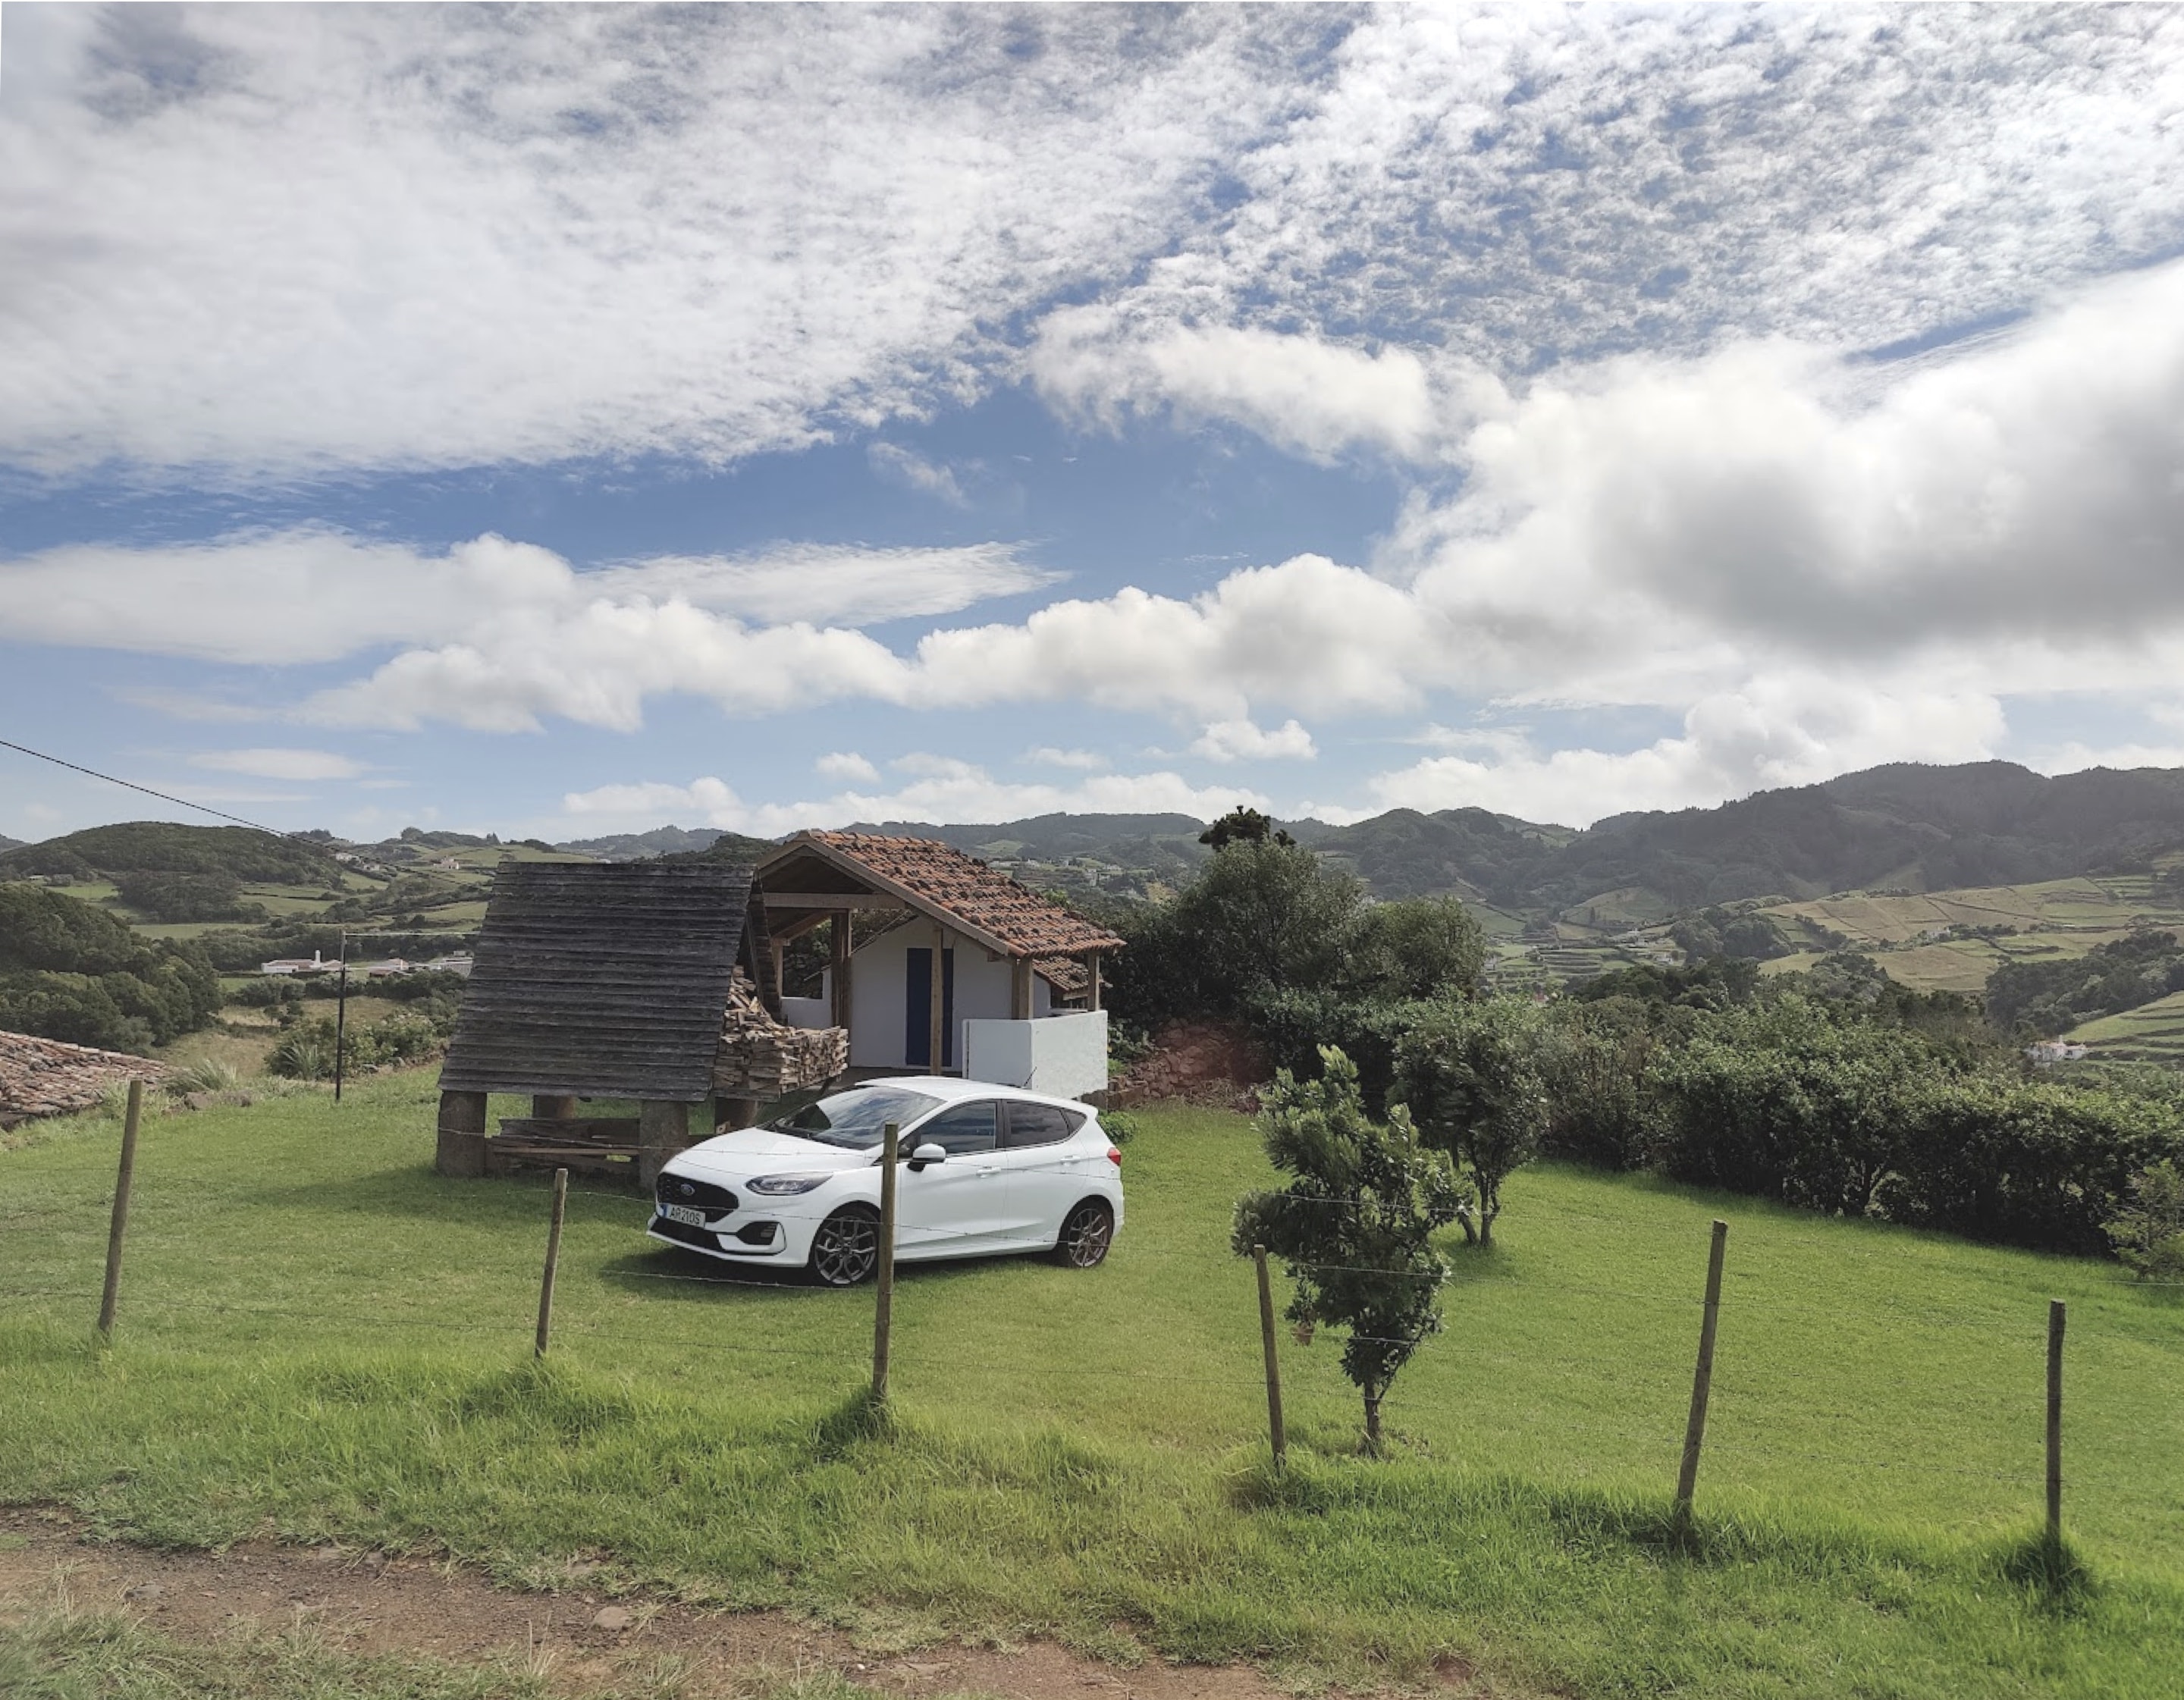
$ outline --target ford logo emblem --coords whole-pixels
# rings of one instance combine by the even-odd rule
[[[679,1183],[678,1189],[681,1195],[685,1197],[694,1196],[694,1189],[693,1185],[687,1182]]]

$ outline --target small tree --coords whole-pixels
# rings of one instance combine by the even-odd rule
[[[1535,1155],[1547,1118],[1545,1087],[1539,1067],[1540,1038],[1538,1016],[1529,1003],[1508,997],[1440,1007],[1413,1027],[1397,1045],[1391,1101],[1407,1107],[1428,1142],[1452,1154],[1468,1168],[1477,1196],[1475,1229],[1471,1212],[1461,1218],[1467,1238],[1490,1246],[1505,1179]]]
[[[2168,1280],[2184,1279],[2184,1175],[2172,1161],[2163,1159],[2151,1164],[2132,1182],[2132,1205],[2119,1214],[2108,1229],[2119,1257],[2142,1279]]]
[[[1240,1256],[1261,1244],[1284,1261],[1296,1292],[1285,1314],[1306,1328],[1323,1323],[1349,1329],[1342,1359],[1344,1372],[1363,1393],[1367,1448],[1381,1449],[1380,1401],[1421,1340],[1441,1327],[1438,1295],[1448,1271],[1429,1244],[1432,1233],[1457,1217],[1462,1190],[1445,1156],[1422,1146],[1407,1114],[1398,1109],[1383,1126],[1365,1114],[1356,1067],[1339,1048],[1323,1049],[1323,1078],[1301,1083],[1283,1070],[1268,1095],[1258,1123],[1269,1158],[1291,1181],[1285,1189],[1245,1196],[1237,1205],[1231,1246]]]

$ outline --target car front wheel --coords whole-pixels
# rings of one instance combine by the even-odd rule
[[[850,1207],[827,1217],[815,1234],[808,1267],[821,1284],[844,1288],[857,1285],[872,1277],[878,1262],[878,1220],[870,1211]]]
[[[1104,1262],[1112,1244],[1114,1229],[1113,1213],[1104,1202],[1087,1199],[1072,1208],[1064,1220],[1056,1249],[1056,1260],[1069,1267],[1084,1269],[1094,1268]]]

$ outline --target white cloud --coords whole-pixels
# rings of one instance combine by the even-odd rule
[[[571,832],[634,828],[666,818],[692,818],[704,824],[765,837],[780,836],[803,828],[837,827],[861,820],[924,822],[938,824],[997,822],[1052,812],[1178,812],[1206,822],[1240,802],[1266,807],[1268,800],[1254,792],[1195,788],[1174,772],[1094,776],[1067,787],[998,782],[980,767],[950,758],[935,757],[918,765],[918,777],[891,793],[846,791],[827,799],[786,804],[749,803],[718,777],[700,778],[683,785],[660,783],[610,785],[566,795],[563,806]]]
[[[433,644],[484,633],[505,621],[526,626],[577,621],[587,610],[677,607],[772,623],[816,621],[850,627],[958,611],[979,601],[1050,586],[1056,576],[1022,561],[1014,545],[996,543],[930,549],[782,545],[744,556],[655,557],[580,572],[552,550],[488,534],[439,554],[326,528],[306,528],[164,546],[70,544],[0,563],[0,620],[18,639],[254,664],[324,663],[392,644]]]
[[[1058,310],[1046,318],[1028,361],[1031,376],[1051,404],[1112,426],[1126,409],[1148,413],[1167,406],[1186,421],[1212,417],[1237,422],[1284,449],[1325,463],[1355,445],[1375,447],[1406,459],[1425,458],[1442,435],[1426,363],[1408,349],[1390,347],[1370,354],[1316,337],[1226,326],[1174,326],[1134,337],[1108,309],[1095,306]]]
[[[855,752],[835,752],[821,755],[814,763],[815,769],[822,777],[839,781],[876,783],[880,777],[878,770],[869,760]]]
[[[57,471],[120,463],[290,472],[655,454],[735,456],[922,415],[1012,373],[1029,325],[1062,299],[1118,315],[1131,328],[1121,395],[1240,419],[1318,456],[1358,440],[1409,451],[1424,418],[1418,368],[1426,348],[1508,376],[1634,347],[1690,354],[1736,336],[1789,335],[1831,348],[1875,344],[2036,304],[2055,286],[2173,248],[2184,233],[2184,18],[2174,8],[1389,8],[1368,12],[931,8],[8,8],[7,80],[0,91],[0,366],[11,381],[0,454]]]
[[[1065,749],[1051,746],[1039,746],[1026,751],[1022,760],[1029,764],[1092,772],[1101,771],[1111,765],[1110,758],[1103,752],[1084,749]]]
[[[1309,732],[1294,718],[1272,732],[1262,728],[1249,719],[1234,719],[1212,723],[1190,746],[1190,754],[1217,762],[1265,760],[1313,760],[1318,753]]]
[[[300,748],[254,748],[199,752],[187,758],[192,766],[265,778],[294,782],[356,778],[367,771],[363,764],[333,752]]]
[[[910,450],[888,442],[876,442],[867,449],[867,460],[878,473],[911,489],[933,496],[954,507],[967,507],[967,499],[951,467],[929,461]]]
[[[1775,677],[1703,699],[1686,712],[1682,733],[1628,752],[1569,747],[1546,752],[1499,739],[1490,761],[1455,755],[1433,756],[1369,781],[1370,810],[1306,805],[1326,818],[1352,818],[1395,806],[1431,811],[1466,805],[1579,827],[1630,810],[1708,806],[1760,789],[1808,783],[1886,761],[1953,762],[1988,759],[2007,730],[2001,705],[1990,695],[1920,690],[1914,683],[1897,690],[1876,690],[1814,674]]]
[[[435,8],[84,12],[11,7],[0,133],[0,369],[10,376],[0,453],[58,470],[123,461],[288,471],[666,453],[738,456],[921,411],[975,383],[996,357],[993,327],[1070,286],[1122,277],[1191,218],[1205,176],[1291,96],[1264,62],[1318,26],[1275,18],[1245,33],[1205,14],[1122,19],[1093,13],[550,8],[525,14]]]

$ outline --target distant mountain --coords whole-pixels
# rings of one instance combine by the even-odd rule
[[[26,841],[16,840],[4,835],[0,835],[0,853],[9,850],[22,847]]]
[[[610,861],[632,861],[666,855],[704,852],[727,834],[716,828],[685,829],[671,825],[638,833],[622,833],[556,844],[557,850],[588,855]]]
[[[0,879],[40,874],[84,878],[133,872],[220,874],[238,881],[325,885],[335,867],[329,851],[254,829],[233,826],[211,827],[157,822],[137,822],[98,827],[29,844],[0,850]]]

